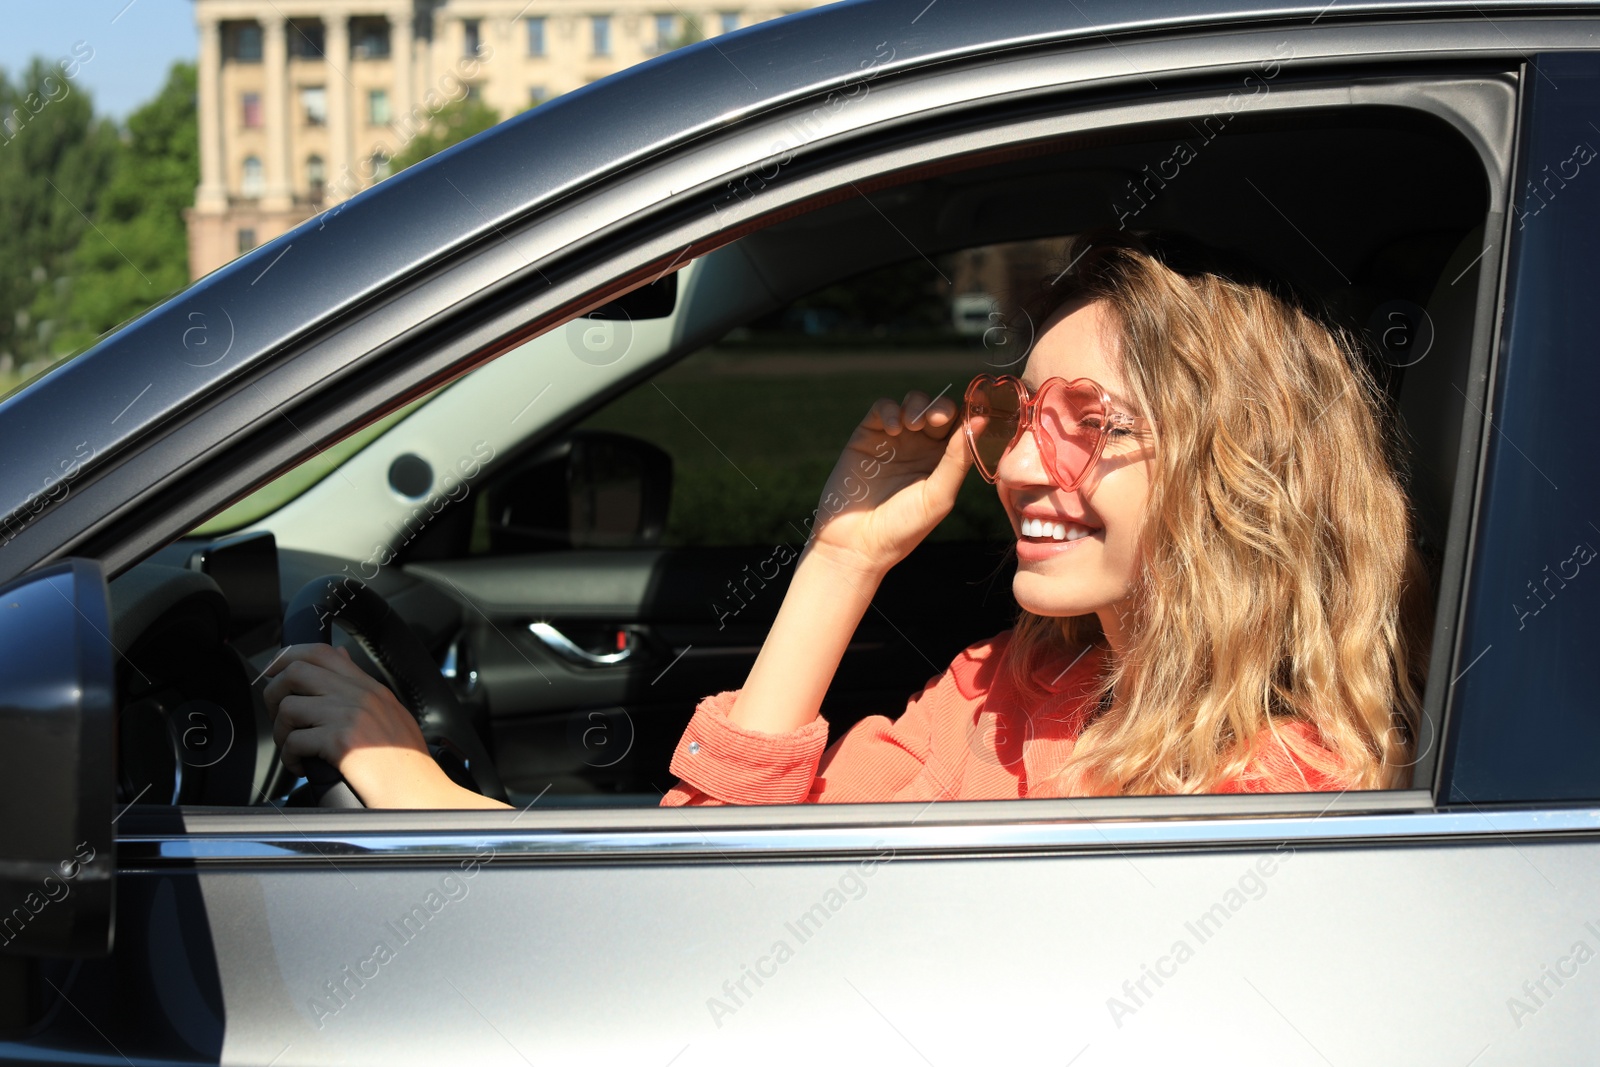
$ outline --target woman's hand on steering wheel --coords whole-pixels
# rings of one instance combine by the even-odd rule
[[[276,743],[280,746],[283,762],[293,773],[302,773],[302,760],[317,756],[336,768],[367,807],[450,808],[501,805],[453,784],[433,759],[415,717],[388,688],[353,663],[346,650],[325,644],[298,644],[287,647],[265,672],[271,679],[263,692]]]

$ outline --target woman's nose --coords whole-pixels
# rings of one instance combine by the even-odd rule
[[[1056,485],[1046,468],[1031,428],[1022,434],[1018,440],[1004,453],[996,469],[996,480],[998,484],[1010,488],[1018,488]]]

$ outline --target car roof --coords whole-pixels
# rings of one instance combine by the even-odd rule
[[[879,77],[1010,49],[1277,24],[1461,14],[1473,16],[1518,5],[1474,5],[1467,0],[1276,3],[1258,0],[849,0],[734,31],[661,56],[544,103],[370,188],[208,275],[0,403],[0,452],[11,460],[0,469],[0,514],[14,515],[36,501],[69,461],[90,452],[89,467],[180,414],[211,389],[348,308],[462,246],[612,174],[762,112],[848,84],[873,60]]]

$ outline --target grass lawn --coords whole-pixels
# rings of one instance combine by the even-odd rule
[[[899,400],[912,388],[959,399],[972,375],[986,370],[981,349],[743,352],[713,349],[694,356],[607,406],[582,425],[643,437],[667,451],[674,459],[674,488],[665,541],[673,545],[733,545],[804,541],[805,521],[817,506],[821,489],[851,433],[876,399],[886,396]],[[953,512],[933,535],[933,540],[1010,539],[1009,526],[992,487],[970,473]]]

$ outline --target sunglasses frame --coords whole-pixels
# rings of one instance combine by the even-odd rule
[[[1009,383],[1015,388],[1021,400],[1016,432],[1000,454],[1002,460],[1029,429],[1033,430],[1042,461],[1046,455],[1059,454],[1052,441],[1048,445],[1044,438],[1047,432],[1036,416],[1041,397],[1058,382],[1070,390],[1082,384],[1091,387],[1098,400],[1104,421],[1083,470],[1068,484],[1063,484],[1056,463],[1042,463],[1052,482],[1063,491],[1070,492],[1078,488],[1098,463],[1111,433],[1118,428],[1140,431],[1150,428],[1149,420],[1117,410],[1105,388],[1091,378],[1066,379],[1055,376],[1041,383],[1037,390],[1030,390],[1020,378],[1012,375],[997,376],[981,374],[969,383],[963,399],[962,426],[975,467],[986,482],[993,484],[998,480],[998,460],[996,474],[992,476],[984,469],[970,417],[974,391],[985,383],[995,386]]]

